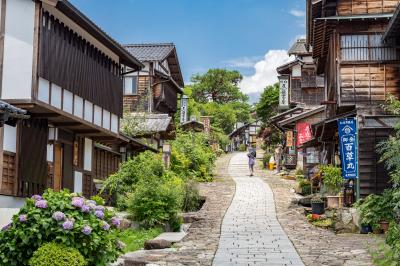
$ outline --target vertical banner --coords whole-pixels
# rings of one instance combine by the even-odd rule
[[[294,145],[294,138],[293,131],[287,131],[286,134],[286,147],[293,147]]]
[[[280,90],[279,91],[279,109],[288,109],[289,107],[289,77],[287,76],[280,76],[279,79]]]
[[[188,112],[188,96],[184,95],[182,95],[181,100],[180,121],[181,124],[187,122]]]
[[[309,123],[303,122],[301,122],[296,124],[297,136],[297,143],[296,141],[297,147],[299,147],[304,143],[312,139],[311,127]]]
[[[358,133],[357,126],[357,122],[356,118],[347,118],[345,119],[339,119],[338,122],[339,139],[340,145],[340,150],[342,165],[342,172],[343,178],[348,179],[358,179],[358,148],[357,137]]]

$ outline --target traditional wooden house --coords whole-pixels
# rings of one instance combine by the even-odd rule
[[[156,141],[160,148],[163,140],[173,138],[174,132],[174,115],[177,111],[177,106],[178,96],[183,93],[184,82],[175,45],[172,43],[155,43],[151,44],[133,44],[125,45],[125,49],[144,64],[144,68],[139,71],[127,67],[126,72],[132,72],[124,77],[124,111],[132,113],[144,113],[145,124],[140,136],[148,137],[151,141]],[[156,128],[150,126],[151,122],[156,116],[158,120]],[[149,128],[145,127],[149,124]]]
[[[329,0],[319,1],[307,0],[307,45],[312,47],[312,55],[316,64],[317,74],[325,74],[326,108],[326,120],[318,126],[318,134],[314,137],[321,143],[326,159],[326,163],[341,164],[338,156],[340,152],[338,136],[338,119],[346,117],[356,118],[358,129],[358,195],[365,196],[372,193],[379,193],[389,186],[389,178],[382,164],[376,151],[376,145],[382,140],[388,137],[397,119],[386,115],[381,106],[386,101],[388,93],[400,97],[400,67],[399,63],[400,57],[399,49],[396,43],[399,1],[387,0]]]
[[[240,145],[245,145],[245,147],[258,144],[257,143],[257,138],[262,125],[262,123],[259,119],[255,121],[250,123],[240,123],[240,122],[235,125],[235,129],[229,134],[230,142],[230,143],[227,150],[231,152],[239,150]]]
[[[1,100],[27,110],[30,118],[17,123],[15,127],[7,125],[0,129],[1,142],[2,174],[0,178],[0,194],[1,207],[11,207],[13,200],[3,195],[23,197],[42,193],[45,188],[59,190],[63,188],[89,196],[96,192],[96,180],[100,180],[117,170],[124,153],[129,154],[148,147],[141,143],[120,134],[119,129],[123,103],[123,87],[124,65],[137,71],[144,66],[133,56],[66,0],[2,0],[1,5],[1,19],[0,60],[1,64],[0,79]]]
[[[281,83],[280,94],[288,94],[287,102],[280,102],[280,108],[283,112],[271,118],[270,122],[278,128],[285,134],[284,157],[285,166],[292,169],[297,168],[304,170],[308,170],[319,162],[316,153],[317,147],[303,147],[303,144],[311,139],[311,125],[319,122],[325,119],[324,109],[326,108],[320,104],[324,99],[324,78],[322,74],[317,76],[311,50],[306,44],[306,39],[298,39],[288,51],[289,56],[294,56],[294,60],[277,68]]]

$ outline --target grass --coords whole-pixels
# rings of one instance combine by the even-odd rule
[[[159,228],[154,228],[150,229],[130,229],[124,230],[119,232],[118,235],[119,240],[120,240],[126,244],[126,246],[124,249],[124,253],[135,251],[140,249],[143,248],[145,241],[150,240],[156,237],[163,232],[163,229]]]

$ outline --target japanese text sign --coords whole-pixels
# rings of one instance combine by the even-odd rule
[[[311,128],[309,123],[302,122],[296,124],[297,136],[297,147],[301,146],[304,143],[312,139],[312,137]]]
[[[342,165],[342,172],[343,178],[348,179],[354,179],[358,178],[358,152],[357,133],[358,135],[357,127],[357,123],[356,118],[348,118],[344,119],[339,119],[338,122],[339,137],[340,145],[340,149]]]
[[[279,108],[282,109],[288,109],[289,107],[289,78],[286,76],[283,76],[279,77],[280,90],[279,91]]]

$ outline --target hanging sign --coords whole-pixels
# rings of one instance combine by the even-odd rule
[[[311,127],[309,123],[303,122],[296,124],[297,136],[297,147],[299,147],[304,143],[312,139]]]
[[[294,145],[293,131],[287,131],[286,134],[286,147],[293,147]]]
[[[358,178],[358,152],[357,133],[358,135],[357,127],[357,123],[356,118],[348,118],[344,119],[338,119],[338,126],[340,146],[340,150],[342,165],[342,172],[343,178],[348,179],[354,179]]]
[[[184,94],[181,98],[181,102],[180,119],[180,123],[182,124],[186,122],[187,122],[188,112],[188,100],[189,98],[185,95]]]
[[[289,77],[287,76],[280,76],[279,79],[280,88],[279,93],[279,109],[288,109],[289,107]]]

